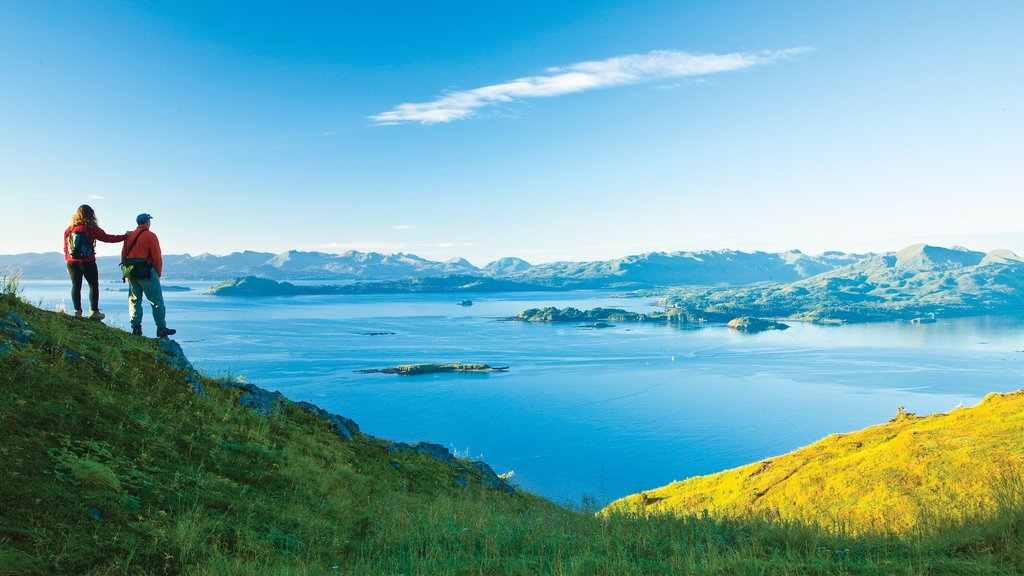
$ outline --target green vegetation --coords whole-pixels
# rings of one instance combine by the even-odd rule
[[[680,482],[622,499],[610,508],[641,506],[648,512],[698,513],[707,510],[716,515],[778,514],[780,518],[842,524],[850,532],[877,529],[904,532],[925,525],[979,524],[995,511],[1003,525],[1020,533],[1024,523],[1024,390],[1004,395],[990,394],[979,406],[921,418],[900,406],[895,417],[887,423],[850,434],[835,434],[794,452],[724,472]]]
[[[430,575],[565,574],[1017,574],[1024,570],[1023,527],[1014,494],[995,492],[995,515],[916,527],[901,535],[846,531],[767,513],[746,518],[650,514],[642,508],[595,516],[596,507],[572,511],[520,491],[510,494],[469,473],[480,463],[444,461],[354,432],[348,441],[323,415],[265,392],[256,402],[257,389],[238,380],[216,380],[195,376],[167,341],[139,338],[109,327],[34,308],[5,290],[0,303],[0,574],[286,574]]]
[[[802,320],[830,323],[928,319],[932,318],[1000,314],[1020,314],[1024,309],[1024,260],[1007,251],[998,251],[987,254],[922,245],[909,247],[897,253],[870,257],[856,263],[806,279],[785,284],[765,284],[741,287],[687,287],[670,290],[664,298],[666,307],[690,310],[693,315],[704,314],[730,318],[748,316]]]
[[[790,327],[785,324],[758,318],[744,317],[734,318],[727,323],[727,327],[744,332],[756,332],[770,330],[784,330]]]
[[[21,292],[20,285],[21,273],[12,269],[8,269],[1,273],[0,274],[0,295],[15,298],[19,297]]]
[[[632,312],[616,308],[596,308],[588,310],[581,310],[571,307],[561,309],[553,307],[526,309],[510,319],[532,322],[658,322],[667,324],[718,321],[724,322],[730,319],[717,314],[707,315],[694,314],[684,308],[671,308],[665,311],[646,313]]]

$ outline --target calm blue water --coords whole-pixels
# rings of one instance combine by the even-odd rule
[[[433,441],[486,461],[500,473],[512,470],[517,485],[560,502],[590,496],[602,502],[679,479],[716,472],[787,452],[833,433],[851,431],[888,420],[900,405],[920,414],[950,411],[959,404],[974,405],[987,393],[1024,388],[1024,322],[1002,318],[960,319],[925,325],[890,323],[834,327],[795,324],[789,331],[742,335],[721,326],[684,330],[658,325],[623,324],[601,330],[499,321],[526,308],[543,306],[618,307],[647,312],[655,309],[651,300],[623,299],[595,292],[472,295],[474,307],[457,306],[461,296],[418,295],[229,299],[204,295],[207,284],[181,283],[197,290],[166,294],[169,323],[192,362],[209,375],[242,375],[252,382],[356,420],[366,433],[399,441]],[[479,362],[512,367],[508,373],[419,376],[356,374],[353,370],[426,362]],[[22,282],[28,299],[49,309],[68,302],[68,282]],[[100,298],[109,325],[127,326],[127,294],[105,291]],[[144,327],[150,337],[155,330],[148,315]],[[370,337],[366,332],[394,332]]]

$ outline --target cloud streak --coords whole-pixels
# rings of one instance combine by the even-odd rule
[[[482,108],[533,98],[554,97],[608,87],[631,85],[670,79],[678,79],[739,70],[787,59],[810,50],[804,47],[783,50],[751,53],[709,54],[694,54],[672,50],[660,50],[647,53],[621,56],[599,61],[591,61],[547,69],[545,75],[531,76],[470,90],[449,92],[431,102],[399,104],[391,110],[369,117],[375,125],[390,125],[411,123],[430,124],[446,123],[471,118]]]

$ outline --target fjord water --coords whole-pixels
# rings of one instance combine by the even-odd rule
[[[1024,324],[1016,318],[942,319],[934,324],[881,323],[831,327],[795,323],[787,330],[742,335],[719,325],[686,330],[659,324],[620,324],[599,330],[570,324],[533,324],[500,320],[532,306],[616,307],[639,311],[653,311],[653,300],[616,298],[612,293],[590,292],[471,295],[474,306],[459,306],[462,295],[391,295],[240,299],[206,296],[208,284],[186,283],[193,291],[166,293],[169,321],[190,360],[208,375],[238,377],[355,420],[367,434],[398,441],[432,441],[491,464],[498,473],[514,471],[514,481],[523,488],[561,502],[590,497],[602,502],[676,480],[716,472],[793,450],[833,433],[851,431],[889,420],[900,406],[923,415],[976,404],[986,393],[1020,389],[1024,382]],[[360,369],[429,362],[478,362],[511,368],[505,373],[408,376],[355,373]],[[66,282],[23,282],[25,298],[51,310],[68,300]],[[101,297],[108,325],[127,326],[126,296],[118,284],[106,284]],[[147,304],[145,330],[151,337],[154,330]]]

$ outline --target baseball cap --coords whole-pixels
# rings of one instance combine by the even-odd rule
[[[136,220],[138,224],[142,224],[152,219],[153,218],[151,214],[145,213],[143,213],[138,215]]]

